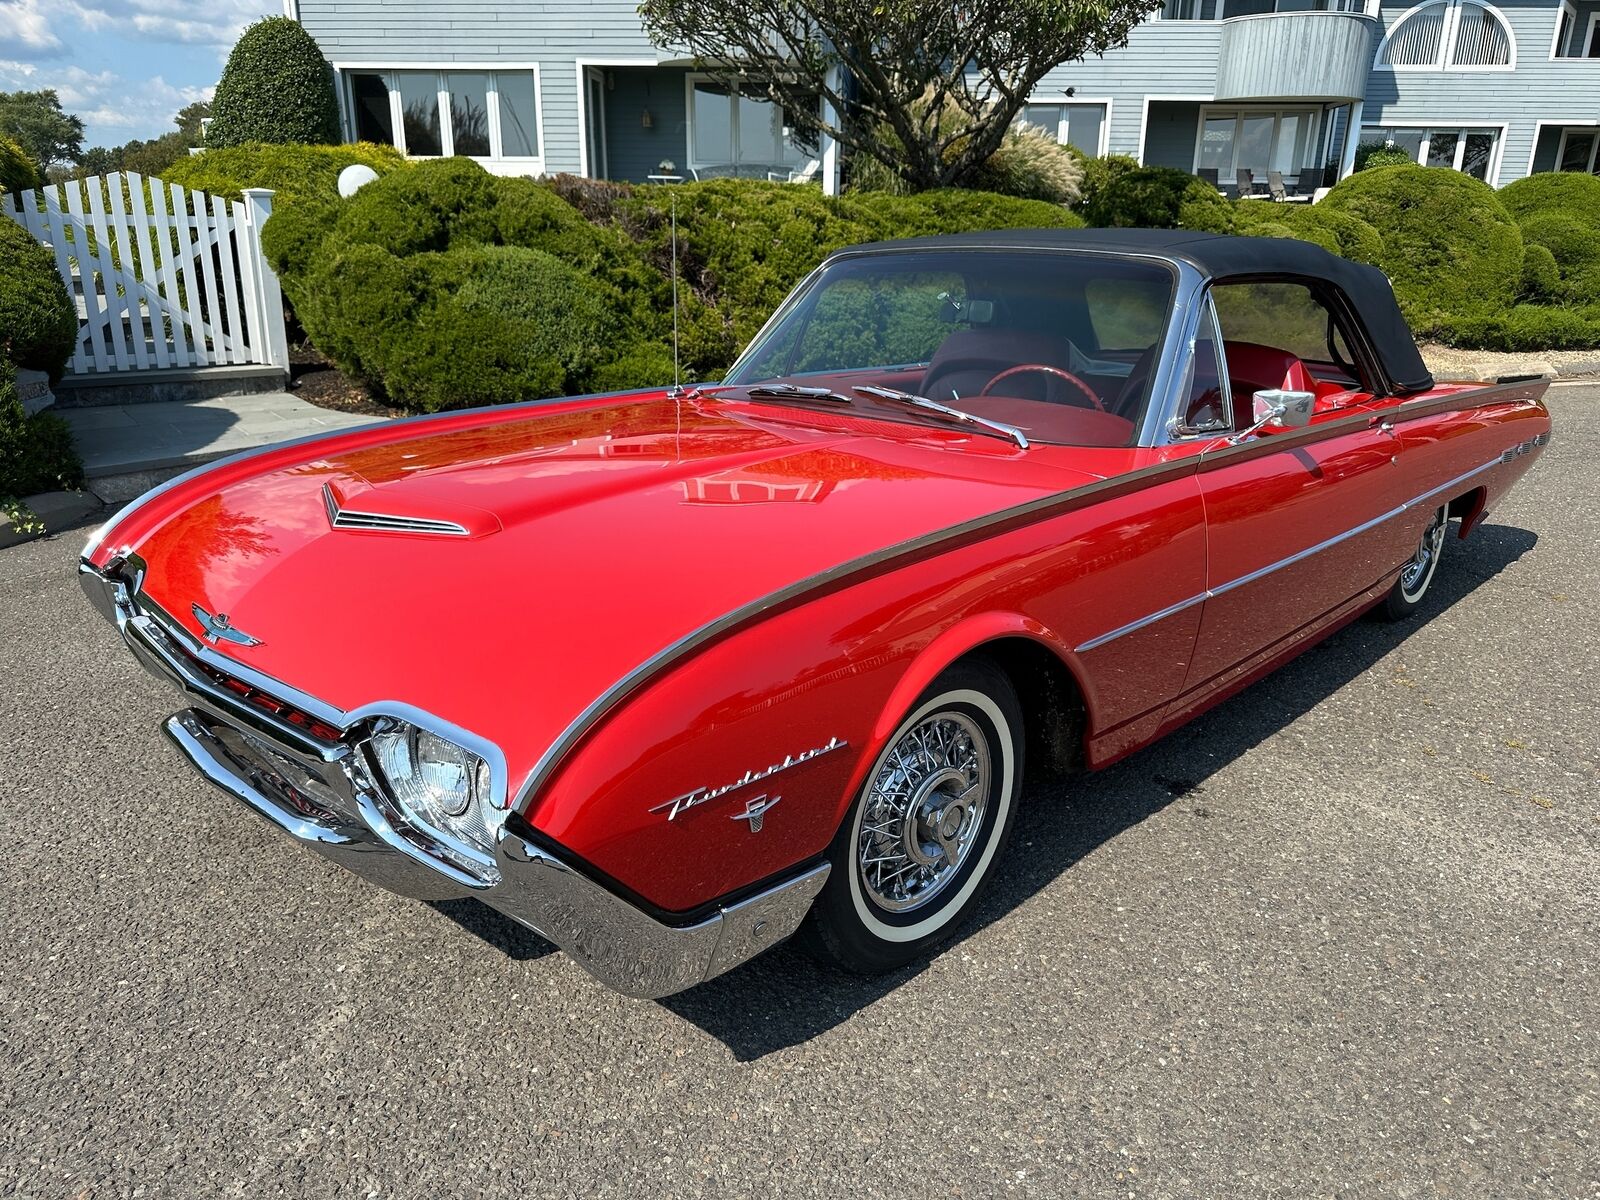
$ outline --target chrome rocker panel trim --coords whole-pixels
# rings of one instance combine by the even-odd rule
[[[203,776],[298,844],[388,890],[422,901],[475,897],[548,939],[609,987],[634,997],[659,999],[721,974],[789,937],[799,925],[828,877],[828,864],[810,865],[752,895],[729,902],[690,924],[672,926],[594,881],[554,851],[500,828],[494,859],[500,880],[487,883],[429,854],[427,831],[391,822],[392,809],[348,743],[328,744],[266,713],[251,711],[186,662],[161,624],[138,609],[124,583],[84,566],[79,579],[97,609],[110,618],[145,669],[182,692],[190,705],[165,722],[167,736]],[[300,789],[286,777],[301,774]]]

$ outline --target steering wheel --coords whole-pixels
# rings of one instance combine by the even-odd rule
[[[1102,412],[1106,411],[1102,400],[1092,388],[1076,376],[1066,370],[1045,364],[1030,363],[1011,367],[994,376],[979,393],[980,397],[988,396],[993,388],[1002,381],[1014,375],[1031,372],[1052,375],[1060,378],[1075,386],[1087,397],[1094,408]]]

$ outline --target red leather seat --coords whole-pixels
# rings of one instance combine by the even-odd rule
[[[1277,348],[1250,342],[1224,341],[1224,349],[1231,387],[1236,397],[1243,393],[1247,400],[1253,391],[1275,389],[1315,392],[1315,381],[1300,359],[1293,354]]]

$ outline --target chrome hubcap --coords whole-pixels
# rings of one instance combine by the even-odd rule
[[[877,905],[889,911],[908,912],[929,902],[950,883],[971,854],[987,808],[991,777],[989,746],[976,723],[961,713],[941,712],[929,716],[904,734],[891,749],[868,792],[857,841],[857,867],[863,888]]]
[[[1447,528],[1445,509],[1439,509],[1421,537],[1417,552],[1402,570],[1400,579],[1402,591],[1408,599],[1415,599],[1428,582],[1442,550]]]

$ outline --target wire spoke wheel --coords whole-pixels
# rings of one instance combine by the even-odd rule
[[[1422,535],[1416,552],[1402,569],[1400,579],[1402,593],[1406,599],[1413,602],[1420,599],[1429,582],[1441,555],[1447,530],[1446,509],[1440,508]]]
[[[929,904],[958,875],[977,843],[991,795],[992,767],[988,742],[972,718],[958,711],[946,710],[933,713],[902,734],[883,761],[865,800],[856,847],[856,866],[862,887],[874,904],[889,912],[908,913]]]

